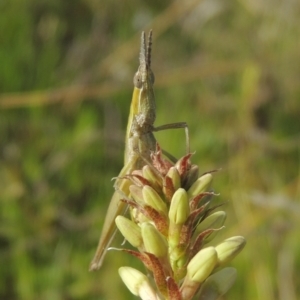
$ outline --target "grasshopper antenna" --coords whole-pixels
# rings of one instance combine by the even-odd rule
[[[148,67],[152,66],[151,65],[151,58],[152,42],[152,30],[150,30],[149,33],[148,37],[148,41],[146,55],[146,59]]]
[[[146,59],[147,55],[146,40],[145,33],[143,30],[141,37],[141,44],[139,60],[140,60],[140,66],[145,66],[147,62]]]

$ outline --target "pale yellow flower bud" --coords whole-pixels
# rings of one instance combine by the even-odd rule
[[[209,247],[203,249],[196,254],[189,263],[187,267],[187,274],[181,287],[182,299],[191,299],[197,290],[200,284],[210,275],[212,271],[215,267],[217,262],[217,253],[214,247]]]
[[[124,283],[130,291],[133,294],[140,297],[141,299],[146,300],[158,300],[159,298],[158,296],[152,287],[146,275],[135,269],[130,267],[122,267],[118,270],[121,278]]]
[[[209,173],[206,174],[200,177],[194,182],[190,188],[189,187],[188,194],[189,198],[195,197],[196,196],[206,191],[210,185],[212,181],[212,175]]]
[[[143,172],[143,177],[148,180],[155,189],[158,189],[162,187],[162,179],[149,165],[145,165],[142,170]]]
[[[159,212],[165,215],[166,216],[168,211],[166,203],[163,200],[159,195],[152,187],[148,186],[144,186],[142,190],[143,197],[144,203],[150,206]]]
[[[225,212],[223,211],[219,211],[212,214],[207,217],[200,223],[198,225],[196,229],[196,234],[200,233],[208,229],[217,229],[221,228],[224,224],[227,216]],[[218,231],[213,231],[212,233],[204,238],[204,240],[206,243],[210,241],[217,235]]]
[[[140,227],[137,224],[123,216],[120,215],[116,217],[115,221],[118,228],[127,241],[133,246],[138,248],[142,246],[143,245],[143,241]]]
[[[169,211],[169,216],[170,222],[174,223],[178,225],[182,225],[187,219],[190,213],[189,204],[187,193],[183,188],[179,188],[173,195]]]
[[[215,247],[216,251],[217,251],[218,261],[218,266],[222,265],[232,260],[244,247],[246,243],[246,241],[244,237],[240,236],[234,236],[223,241],[222,243]]]
[[[157,257],[159,258],[163,258],[167,256],[168,250],[168,245],[166,240],[162,234],[157,230],[155,226],[149,223],[143,223],[141,226],[141,233],[143,238],[144,246],[146,251],[153,254]]]
[[[142,205],[144,205],[143,195],[142,192],[142,188],[138,186],[134,185],[131,185],[129,188],[132,198],[139,204]]]
[[[167,175],[167,176],[171,178],[174,188],[176,191],[179,187],[180,189],[181,183],[181,179],[179,174],[177,168],[173,167],[171,167],[168,172]]]
[[[217,253],[214,247],[208,247],[199,251],[192,259],[189,263],[187,267],[187,278],[188,276],[191,281],[194,281],[200,283],[204,281],[210,274],[211,272],[214,268],[217,262]]]

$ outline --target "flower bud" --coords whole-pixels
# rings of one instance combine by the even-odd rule
[[[179,188],[175,193],[172,198],[172,199],[169,211],[169,216],[170,222],[174,223],[178,225],[182,225],[187,219],[190,213],[189,204],[187,193],[183,188]]]
[[[199,175],[199,169],[197,165],[192,165],[186,176],[184,186],[185,189],[188,190],[194,182],[198,179]]]
[[[152,169],[149,165],[145,165],[142,170],[143,170],[143,177],[149,181],[154,188],[158,190],[161,189],[162,183],[162,178],[153,170],[153,166]]]
[[[207,217],[200,223],[198,225],[196,229],[196,234],[200,233],[208,229],[218,229],[222,227],[223,226],[227,216],[225,212],[223,211],[219,211],[212,214]],[[219,231],[214,231],[204,239],[206,243],[207,243],[213,239],[216,235],[218,232]]]
[[[210,184],[212,181],[212,175],[209,173],[206,174],[200,177],[194,182],[190,188],[189,187],[188,194],[189,198],[195,197],[201,193],[205,192],[208,188]]]
[[[140,297],[141,299],[146,300],[156,300],[159,298],[158,297],[151,285],[146,275],[135,269],[130,267],[121,267],[118,271],[121,278],[124,283],[130,291],[133,294]]]
[[[123,216],[120,215],[116,217],[115,222],[118,228],[127,241],[133,246],[138,248],[142,246],[143,245],[143,241],[140,228],[137,224]]]
[[[164,214],[166,217],[168,211],[166,203],[163,200],[159,195],[152,187],[148,186],[144,186],[142,190],[143,197],[145,204],[149,205],[150,206],[159,212]]]
[[[218,299],[222,296],[227,293],[234,283],[236,279],[237,273],[235,268],[229,267],[228,268],[224,268],[221,270],[213,274],[207,278],[201,287],[200,291],[201,299]]]
[[[200,283],[204,281],[210,274],[214,268],[217,262],[217,253],[214,247],[208,247],[199,251],[192,259],[189,263],[187,267],[187,278],[188,276],[191,281],[194,281]]]
[[[142,192],[142,188],[138,186],[134,185],[131,185],[129,188],[129,190],[133,199],[139,204],[142,205],[144,205],[143,195]]]
[[[141,224],[141,232],[143,239],[145,250],[150,253],[154,254],[157,258],[162,258],[167,256],[168,249],[168,245],[166,240],[164,237],[152,224],[148,223],[145,223]]]
[[[180,245],[180,240],[182,228],[183,225],[189,216],[190,211],[188,198],[187,193],[184,189],[180,188],[174,193],[172,198],[170,207],[169,212],[169,230],[168,235],[169,253],[169,257],[172,265],[175,269],[178,265],[178,260],[184,256],[185,252],[185,245]]]
[[[210,274],[214,268],[217,262],[217,254],[214,247],[209,247],[203,249],[196,254],[189,263],[187,267],[187,274],[181,287],[182,299],[191,299],[197,290],[199,286]]]
[[[244,247],[246,243],[246,241],[244,237],[240,236],[234,236],[223,241],[222,243],[215,247],[216,251],[217,251],[218,261],[218,266],[222,265],[232,260]]]
[[[170,177],[172,181],[174,188],[176,191],[179,187],[180,189],[181,183],[181,179],[179,174],[177,168],[173,167],[171,167],[168,172],[166,176]]]

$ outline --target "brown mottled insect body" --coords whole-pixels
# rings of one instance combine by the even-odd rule
[[[156,145],[156,140],[152,132],[172,128],[186,128],[187,144],[188,142],[188,131],[186,122],[165,125],[158,127],[154,127],[154,123],[156,118],[156,111],[155,98],[153,89],[154,79],[154,75],[151,69],[151,58],[152,32],[150,30],[147,43],[144,31],[141,37],[141,44],[139,60],[140,64],[138,69],[133,79],[134,87],[127,128],[125,142],[125,148],[124,165],[115,183],[115,191],[113,195],[107,211],[101,235],[95,255],[90,265],[90,270],[95,270],[101,267],[103,259],[116,231],[115,218],[119,215],[124,214],[127,206],[124,202],[120,201],[123,195],[130,196],[129,188],[131,181],[123,178],[125,175],[130,174],[135,170],[141,169],[146,163],[146,161],[150,161],[150,154],[155,151]]]

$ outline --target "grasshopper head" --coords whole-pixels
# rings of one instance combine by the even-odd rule
[[[148,37],[148,42],[147,44],[146,39],[145,32],[142,32],[141,39],[140,58],[139,56],[140,64],[138,70],[135,75],[133,80],[134,84],[135,87],[140,89],[144,87],[149,85],[153,85],[154,81],[154,75],[151,69],[151,60],[152,34],[152,30],[150,30]]]

